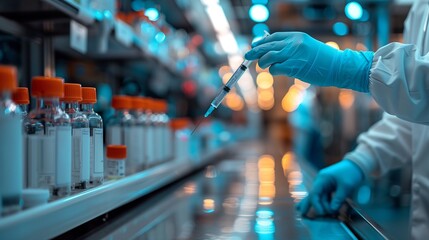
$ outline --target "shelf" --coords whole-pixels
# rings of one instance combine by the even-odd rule
[[[55,50],[72,57],[82,57],[96,61],[130,61],[147,60],[155,62],[174,76],[183,77],[183,74],[176,68],[162,61],[156,56],[150,53],[146,50],[142,41],[129,25],[115,18],[103,19],[99,12],[89,9],[81,7],[72,1],[66,0],[39,0],[28,2],[24,0],[2,0],[2,4],[0,4],[0,31],[19,37],[25,37],[31,39],[42,39],[46,37],[52,37],[55,48]],[[82,25],[86,30],[88,35],[86,40],[87,46],[87,52],[80,52],[75,50],[70,47],[70,43],[71,29],[70,24],[72,20]],[[102,44],[107,45],[107,50],[99,50]]]
[[[208,164],[225,153],[228,150],[224,149],[208,155],[198,164],[193,163],[189,160],[185,165],[184,162],[174,161],[160,165],[151,169],[127,177],[116,181],[111,181],[107,182],[101,186],[58,200],[52,202],[45,205],[26,210],[16,214],[0,219],[0,239],[33,239],[35,235],[39,239],[49,239],[59,235],[103,214],[134,200],[150,193]]]

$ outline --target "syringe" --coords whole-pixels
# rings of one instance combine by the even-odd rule
[[[244,73],[253,61],[249,60],[244,60],[228,81],[219,92],[217,95],[211,103],[209,108],[206,112],[204,116],[206,119],[215,109],[219,108],[218,107],[225,97],[234,86]],[[263,31],[266,33],[263,37],[264,38],[270,35],[267,31]]]
[[[228,81],[219,92],[212,102],[211,103],[209,108],[206,112],[204,116],[204,117],[208,117],[215,109],[217,109],[225,97],[230,91],[241,77],[253,61],[249,60],[244,60]]]

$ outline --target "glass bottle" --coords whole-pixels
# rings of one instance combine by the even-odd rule
[[[166,100],[162,100],[161,102],[160,100],[160,115],[161,137],[161,153],[162,153],[161,157],[161,161],[167,161],[171,159],[172,159],[172,132],[170,126],[170,120],[167,114],[168,106],[167,102]]]
[[[112,97],[112,106],[115,110],[114,115],[108,120],[107,125],[107,137],[106,142],[109,146],[110,144],[119,145],[123,145],[127,146],[128,152],[133,152],[133,141],[131,132],[131,128],[135,123],[135,118],[130,114],[130,110],[132,107],[132,101],[130,97],[121,95],[117,95]]]
[[[130,173],[134,173],[142,169],[144,162],[144,136],[145,120],[143,114],[144,100],[140,97],[132,97],[132,109],[131,113],[135,119],[135,124],[131,128],[131,132],[133,140],[134,138],[132,150],[128,151],[127,168]]]
[[[72,141],[70,117],[60,108],[60,103],[59,99],[64,96],[64,87],[63,78],[39,76],[32,78],[31,89],[31,95],[36,98],[36,108],[29,112],[24,122],[24,126],[27,137],[27,158],[28,174],[27,179],[29,188],[45,188],[50,189],[52,194],[56,196],[65,196],[70,194],[71,189]]]
[[[152,118],[153,100],[150,98],[145,97],[141,97],[143,110],[141,115],[139,116],[140,120],[144,125],[144,135],[143,139],[144,151],[144,164],[143,168],[145,169],[149,168],[154,161],[155,154],[154,147],[154,140],[153,138],[154,134],[154,130]]]
[[[106,149],[107,166],[106,177],[109,180],[114,180],[119,179],[125,177],[126,171],[127,146],[123,145],[108,145]]]
[[[24,119],[27,115],[28,114],[27,109],[30,102],[29,99],[29,95],[28,88],[23,87],[19,87],[13,92],[12,97],[12,101],[17,105],[20,110],[21,114],[21,118]]]
[[[22,145],[22,134],[21,115],[20,110],[11,99],[12,93],[17,88],[17,71],[14,66],[0,65],[0,149],[0,193],[1,199],[0,203],[1,215],[6,215],[20,210],[21,208],[23,182],[22,171],[23,154]]]
[[[66,83],[64,85],[64,96],[61,100],[63,110],[67,113],[70,118],[72,129],[72,189],[85,189],[89,186],[90,170],[90,136],[89,123],[85,114],[80,111],[79,105],[82,100],[82,92],[80,84]]]
[[[14,90],[14,91],[12,95],[12,101],[16,104],[20,111],[21,120],[24,121],[28,114],[27,109],[30,102],[29,99],[29,95],[28,88],[23,87],[19,87]],[[27,146],[27,140],[25,136],[25,132],[23,131],[22,131],[23,137],[22,136],[23,160],[23,187],[25,188],[27,184],[27,156],[26,152]]]
[[[81,111],[85,114],[87,118],[89,123],[90,133],[90,185],[95,186],[102,184],[104,180],[104,168],[103,145],[103,121],[100,115],[97,114],[94,110],[94,105],[97,101],[96,94],[96,89],[91,87],[82,87],[82,94]]]
[[[152,105],[152,115],[151,115],[153,130],[153,137],[152,141],[154,142],[153,146],[154,152],[154,157],[153,161],[152,166],[157,165],[162,161],[162,126],[161,117],[160,104],[160,100],[155,100],[154,98]]]

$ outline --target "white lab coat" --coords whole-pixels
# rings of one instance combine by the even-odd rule
[[[372,95],[384,110],[392,115],[384,114],[383,119],[377,123],[367,132],[360,135],[358,139],[359,146],[352,152],[347,154],[344,158],[355,162],[367,176],[374,174],[381,174],[409,163],[412,167],[412,191],[410,227],[411,231],[410,236],[414,239],[427,239],[429,235],[429,94],[429,31],[423,30],[428,23],[429,11],[429,0],[421,0],[415,2],[409,14],[405,23],[404,42],[408,44],[393,43],[379,49],[375,54],[370,73],[370,91]]]

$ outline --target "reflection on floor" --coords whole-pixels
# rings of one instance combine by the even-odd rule
[[[92,233],[87,239],[266,239],[354,239],[340,222],[332,219],[310,220],[302,219],[295,210],[295,203],[306,196],[307,192],[302,183],[302,174],[294,159],[293,153],[284,150],[274,144],[247,143],[237,147],[235,152],[215,165],[207,167],[204,171],[168,188],[112,222],[102,229]]]

